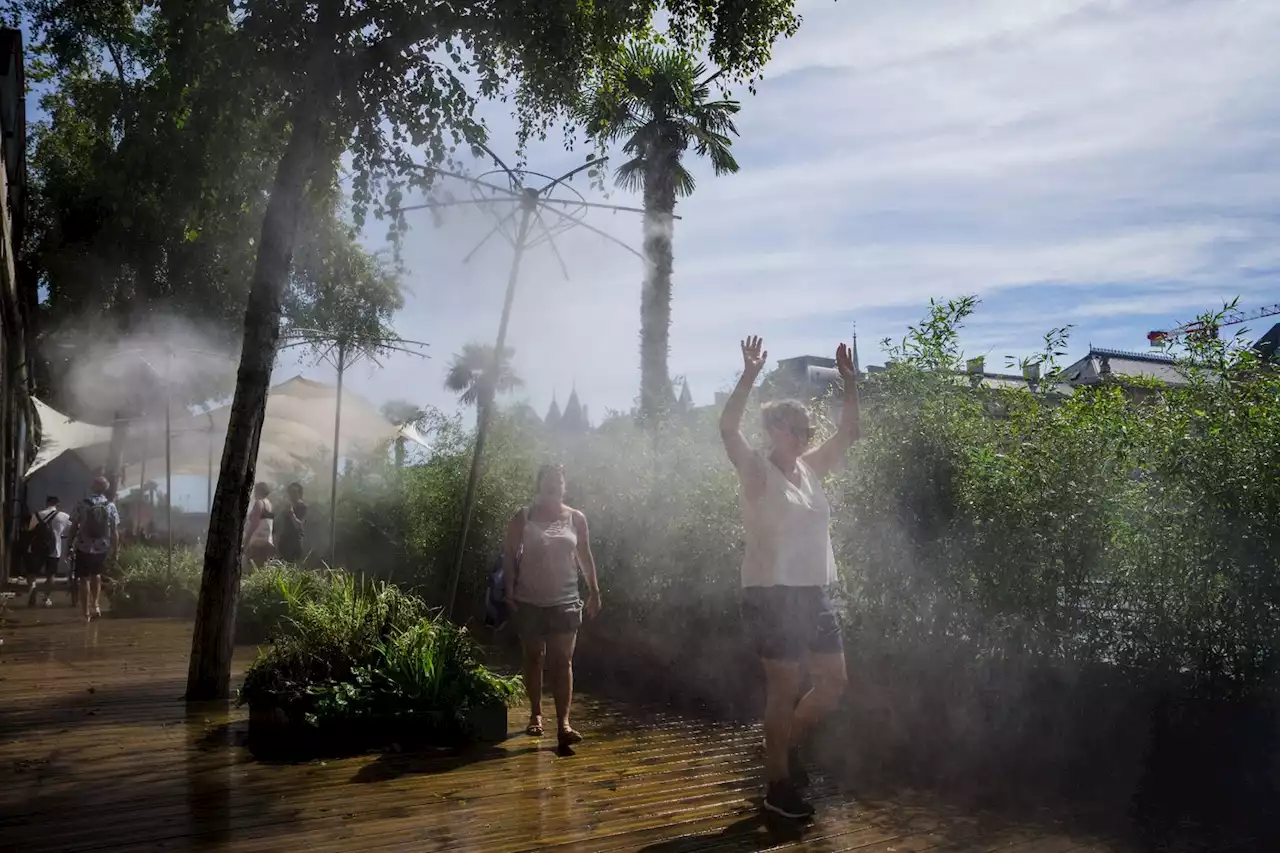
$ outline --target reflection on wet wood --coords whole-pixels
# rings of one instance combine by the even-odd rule
[[[514,737],[499,746],[454,753],[396,753],[292,764],[257,761],[245,750],[246,712],[222,704],[187,706],[182,700],[191,630],[190,622],[109,619],[86,626],[69,619],[65,610],[13,612],[0,649],[0,851],[76,851],[134,849],[509,851],[740,851],[774,849],[908,853],[927,850],[1050,853],[1121,850],[1100,841],[1031,827],[1006,825],[909,802],[854,802],[852,795],[820,780],[815,790],[820,819],[804,828],[759,817],[759,729],[634,711],[586,698],[579,705],[574,722],[589,737],[572,757],[555,755],[553,738]],[[255,653],[246,647],[236,653],[237,676]],[[513,732],[524,727],[519,709],[510,716]]]

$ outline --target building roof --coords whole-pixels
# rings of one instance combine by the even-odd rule
[[[1104,376],[1110,375],[1118,379],[1153,379],[1169,385],[1185,384],[1185,379],[1178,371],[1175,359],[1167,355],[1126,351],[1091,346],[1088,353],[1076,362],[1063,369],[1062,380],[1072,385],[1087,385],[1100,383]]]
[[[1263,360],[1271,360],[1275,358],[1278,348],[1280,348],[1280,323],[1277,323],[1265,334],[1253,344],[1253,348]]]

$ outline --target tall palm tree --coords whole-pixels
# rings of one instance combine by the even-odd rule
[[[738,135],[731,117],[741,108],[737,100],[713,99],[710,84],[718,74],[708,75],[706,67],[682,51],[664,49],[645,44],[632,44],[613,65],[602,70],[584,98],[582,118],[588,132],[603,145],[622,142],[622,151],[631,158],[616,169],[615,182],[619,187],[644,193],[644,252],[648,262],[641,307],[641,413],[648,421],[657,418],[675,401],[668,371],[673,259],[673,216],[677,198],[691,195],[696,182],[681,160],[691,146],[697,155],[709,159],[716,175],[738,172],[739,167],[730,150],[731,135]]]
[[[512,364],[514,350],[505,346],[495,366],[494,346],[477,343],[468,343],[454,356],[445,379],[445,388],[458,393],[460,402],[465,405],[489,405],[497,393],[507,393],[523,385],[523,381],[514,371]]]

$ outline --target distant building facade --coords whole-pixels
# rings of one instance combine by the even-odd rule
[[[545,427],[552,435],[567,437],[585,434],[592,429],[587,406],[582,403],[575,388],[571,393],[562,411],[554,393],[549,409],[543,421]]]

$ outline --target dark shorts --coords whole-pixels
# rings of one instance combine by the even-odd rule
[[[754,651],[762,658],[772,660],[798,660],[807,653],[822,654],[837,654],[844,651],[838,619],[825,589],[819,586],[803,587],[772,586],[768,587],[747,587],[743,589],[742,610],[745,633]]]
[[[75,556],[74,567],[75,576],[79,578],[101,575],[105,567],[107,556],[106,552],[97,554],[77,551]]]
[[[58,570],[61,561],[59,557],[46,557],[44,564],[44,578],[51,580],[56,577]]]
[[[300,561],[303,555],[302,544],[300,541],[287,539],[282,537],[276,544],[277,556],[282,560],[295,563]]]
[[[517,602],[512,619],[519,637],[523,640],[540,640],[551,634],[575,633],[582,626],[582,601],[546,607],[541,607]]]

